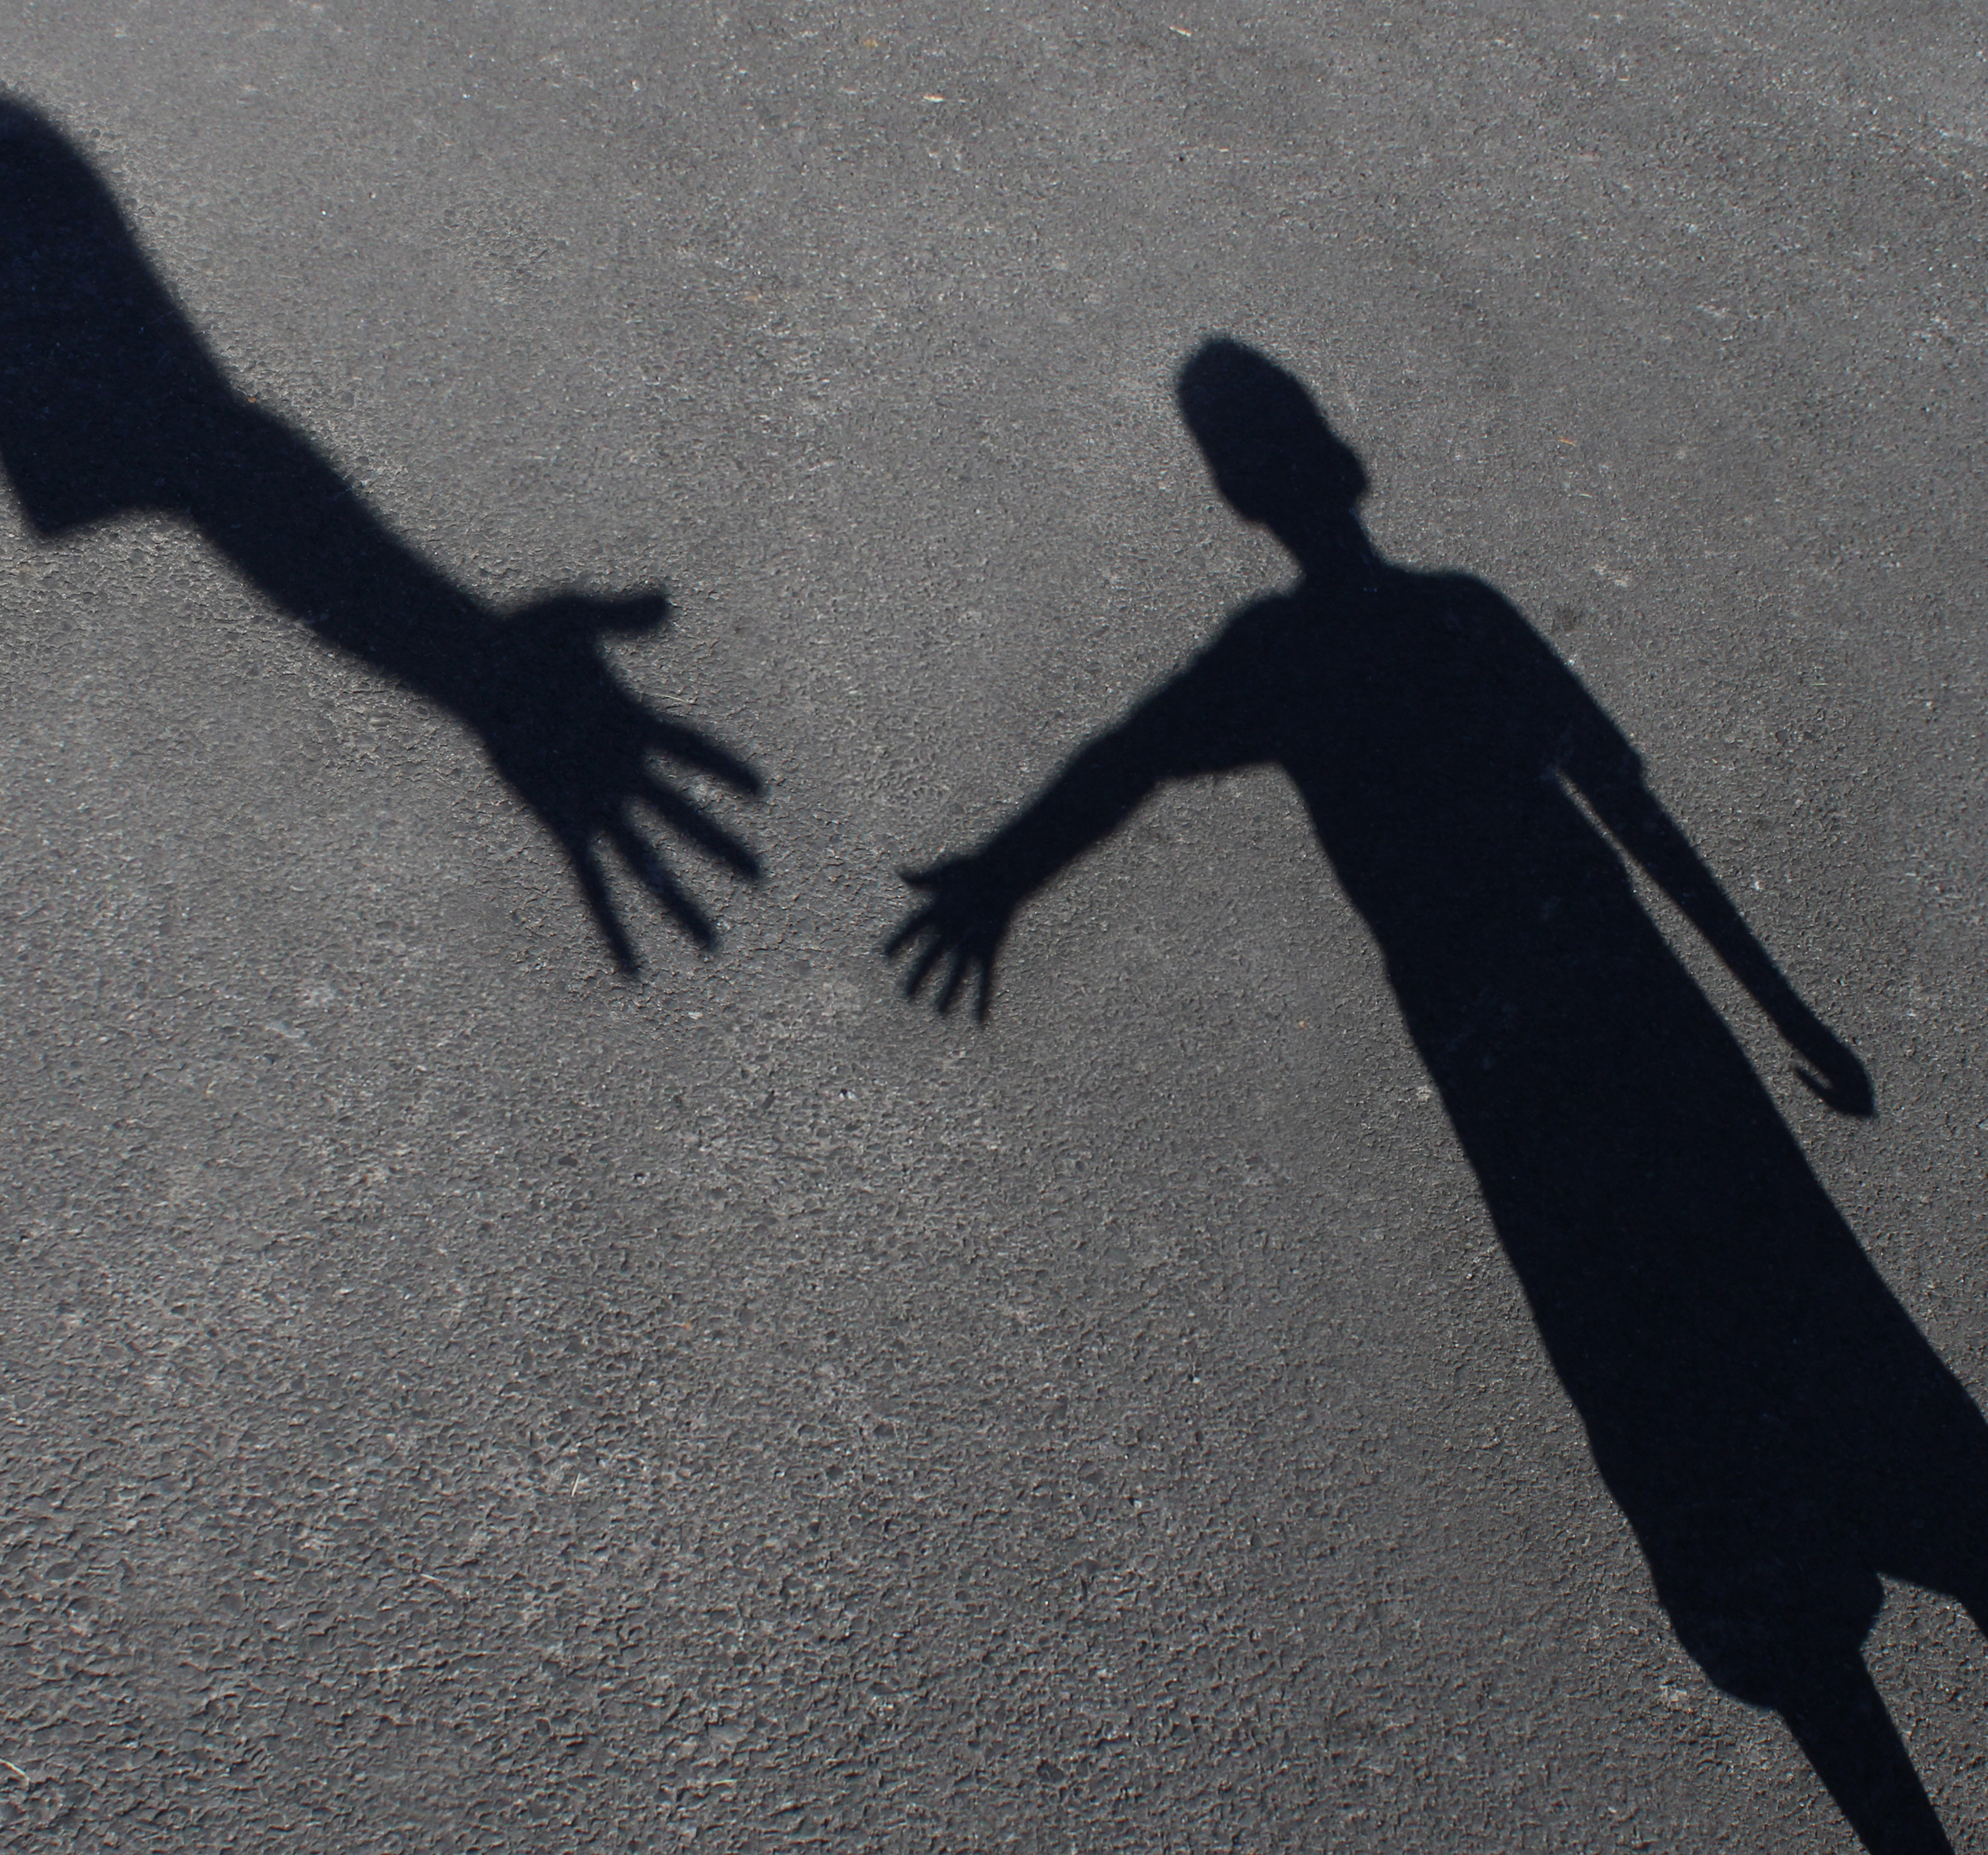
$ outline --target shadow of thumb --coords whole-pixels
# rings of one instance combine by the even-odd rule
[[[512,623],[547,633],[568,631],[587,634],[644,635],[667,628],[671,622],[671,607],[666,595],[658,590],[605,596],[573,593],[557,594],[532,602],[515,613]]]

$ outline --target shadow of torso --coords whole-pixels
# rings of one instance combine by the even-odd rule
[[[1779,1705],[1790,1670],[1860,1642],[1881,1603],[1880,1571],[1980,1602],[1988,1428],[1885,1286],[1817,1180],[1736,1041],[1644,910],[1619,857],[1570,785],[1638,775],[1634,752],[1575,677],[1507,603],[1479,581],[1381,567],[1344,591],[1315,583],[1248,608],[1141,716],[1203,768],[1274,761],[1297,785],[1337,877],[1377,938],[1408,1026],[1474,1170],[1554,1366],[1584,1420],[1600,1471],[1638,1534],[1679,1636],[1717,1682],[1747,1698]]]

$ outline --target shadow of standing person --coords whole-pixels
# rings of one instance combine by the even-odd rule
[[[361,661],[457,718],[479,738],[492,765],[558,841],[618,965],[634,971],[638,957],[611,898],[600,859],[604,843],[698,945],[715,938],[710,917],[664,863],[638,822],[638,806],[737,875],[756,880],[758,860],[740,840],[654,769],[660,758],[752,796],[762,782],[748,764],[705,733],[657,714],[620,683],[600,647],[603,637],[655,631],[668,623],[668,601],[658,590],[614,597],[563,593],[502,614],[464,591],[395,536],[303,437],[237,393],[144,257],[109,191],[61,132],[25,105],[0,96],[0,464],[33,531],[49,539],[120,514],[154,511],[188,521],[259,591],[337,650]]]
[[[1801,1002],[1644,782],[1635,751],[1576,678],[1493,589],[1463,576],[1412,573],[1380,559],[1354,515],[1366,475],[1294,378],[1239,343],[1205,344],[1179,377],[1178,403],[1226,500],[1289,548],[1303,576],[1293,590],[1239,612],[1195,661],[1080,752],[1030,805],[972,853],[907,877],[925,894],[886,951],[908,958],[906,991],[987,1011],[999,950],[1021,903],[1122,823],[1160,782],[1270,762],[1298,787],[1337,880],[1375,936],[1409,1031],[1439,1091],[1604,1479],[1635,1530],[1680,1640],[1722,1689],[1780,1713],[1869,1850],[1914,1855],[1950,1847],[1861,1656],[1887,1574],[1953,1596],[1988,1628],[1988,1425],[1869,1263],[1729,1030],[1637,900],[1618,846],[1677,904],[1787,1040],[1807,1085],[1840,1112],[1870,1114],[1870,1086],[1856,1058]]]

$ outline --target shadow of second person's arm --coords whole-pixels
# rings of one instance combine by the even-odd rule
[[[654,590],[618,597],[560,593],[506,614],[485,606],[407,546],[301,433],[238,394],[144,256],[110,191],[62,131],[25,104],[0,97],[0,464],[31,528],[50,540],[118,515],[150,511],[186,521],[275,606],[302,622],[322,644],[358,660],[455,718],[477,735],[493,769],[562,847],[587,906],[619,966],[636,970],[637,951],[614,901],[602,856],[611,851],[690,939],[706,948],[716,938],[711,916],[667,864],[654,841],[657,828],[674,833],[739,877],[756,880],[760,866],[750,848],[664,769],[668,764],[750,797],[762,790],[756,771],[709,735],[658,713],[620,678],[604,647],[610,637],[656,631],[668,622],[668,601]]]

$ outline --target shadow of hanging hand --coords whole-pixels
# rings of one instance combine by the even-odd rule
[[[1871,1083],[1854,1053],[1803,1003],[1648,787],[1633,748],[1571,672],[1493,589],[1462,576],[1411,573],[1379,557],[1354,513],[1367,477],[1295,379],[1238,343],[1212,341],[1179,379],[1180,407],[1228,502],[1286,545],[1303,572],[1293,590],[1240,611],[1190,664],[1076,753],[1047,787],[985,843],[908,879],[924,893],[885,951],[908,960],[904,990],[947,1011],[969,994],[984,1016],[999,950],[1023,903],[1121,825],[1160,782],[1267,762],[1297,786],[1333,871],[1378,942],[1403,1018],[1441,1097],[1604,1480],[1637,1536],[1678,1637],[1720,1688],[1780,1714],[1868,1850],[1906,1855],[1950,1847],[1860,1654],[1888,1575],[1952,1595],[1988,1628],[1988,1425],[1879,1276],[1816,1178],[1735,1039],[1638,902],[1623,859],[1633,858],[1708,942],[1784,1038],[1803,1082],[1842,1113],[1872,1113]]]
[[[637,968],[637,951],[610,896],[602,853],[610,850],[695,943],[713,944],[712,919],[657,852],[644,814],[742,877],[757,879],[759,861],[742,841],[658,769],[664,762],[749,796],[762,791],[754,769],[705,732],[658,714],[619,678],[601,647],[605,637],[655,631],[668,622],[668,600],[657,590],[613,598],[562,593],[506,614],[485,607],[397,537],[305,438],[236,393],[141,253],[106,188],[59,130],[25,105],[0,98],[0,461],[27,520],[45,538],[124,513],[151,511],[188,521],[269,600],[306,624],[324,644],[366,663],[458,719],[478,737],[495,770],[561,845],[593,917],[624,971]]]

